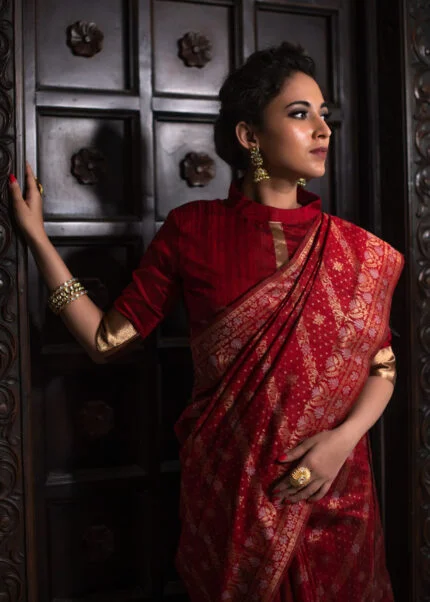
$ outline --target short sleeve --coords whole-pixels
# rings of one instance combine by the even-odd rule
[[[395,386],[397,376],[396,363],[396,359],[391,345],[392,337],[391,331],[389,329],[387,336],[384,341],[379,350],[371,360],[369,376],[378,376],[387,379]]]
[[[150,244],[143,256],[139,265],[132,275],[132,281],[124,290],[114,303],[114,309],[121,313],[135,328],[141,337],[145,338],[169,312],[180,293],[179,260],[179,229],[175,219],[174,212],[170,212],[166,220]]]

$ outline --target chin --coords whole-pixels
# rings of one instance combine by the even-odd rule
[[[306,174],[307,173],[303,173],[302,177],[306,179],[308,181],[312,179],[315,179],[320,178],[324,176],[326,172],[325,168],[321,170],[314,170],[310,171]]]

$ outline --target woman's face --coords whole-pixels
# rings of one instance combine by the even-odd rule
[[[330,139],[331,131],[326,122],[328,110],[320,89],[314,79],[301,72],[297,72],[286,80],[280,92],[269,104],[264,111],[262,127],[255,132],[256,137],[263,157],[264,165],[270,176],[288,179],[294,181],[301,177],[308,179],[324,176],[325,170],[325,162]]]

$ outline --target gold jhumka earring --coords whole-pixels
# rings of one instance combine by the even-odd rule
[[[263,166],[263,159],[258,145],[254,147],[251,147],[250,151],[251,161],[254,168],[254,172],[253,179],[254,183],[258,183],[265,180],[269,180],[270,177],[267,171]]]
[[[306,179],[302,178],[299,178],[297,182],[298,185],[302,187],[305,187],[307,182],[306,183]]]

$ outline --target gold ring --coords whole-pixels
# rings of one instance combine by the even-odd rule
[[[306,485],[310,482],[311,478],[311,472],[309,468],[303,466],[299,466],[291,472],[289,479],[290,483],[294,488],[298,488],[302,487]]]
[[[35,177],[35,179],[40,195],[42,195],[44,191],[43,187],[41,183],[37,177]]]

